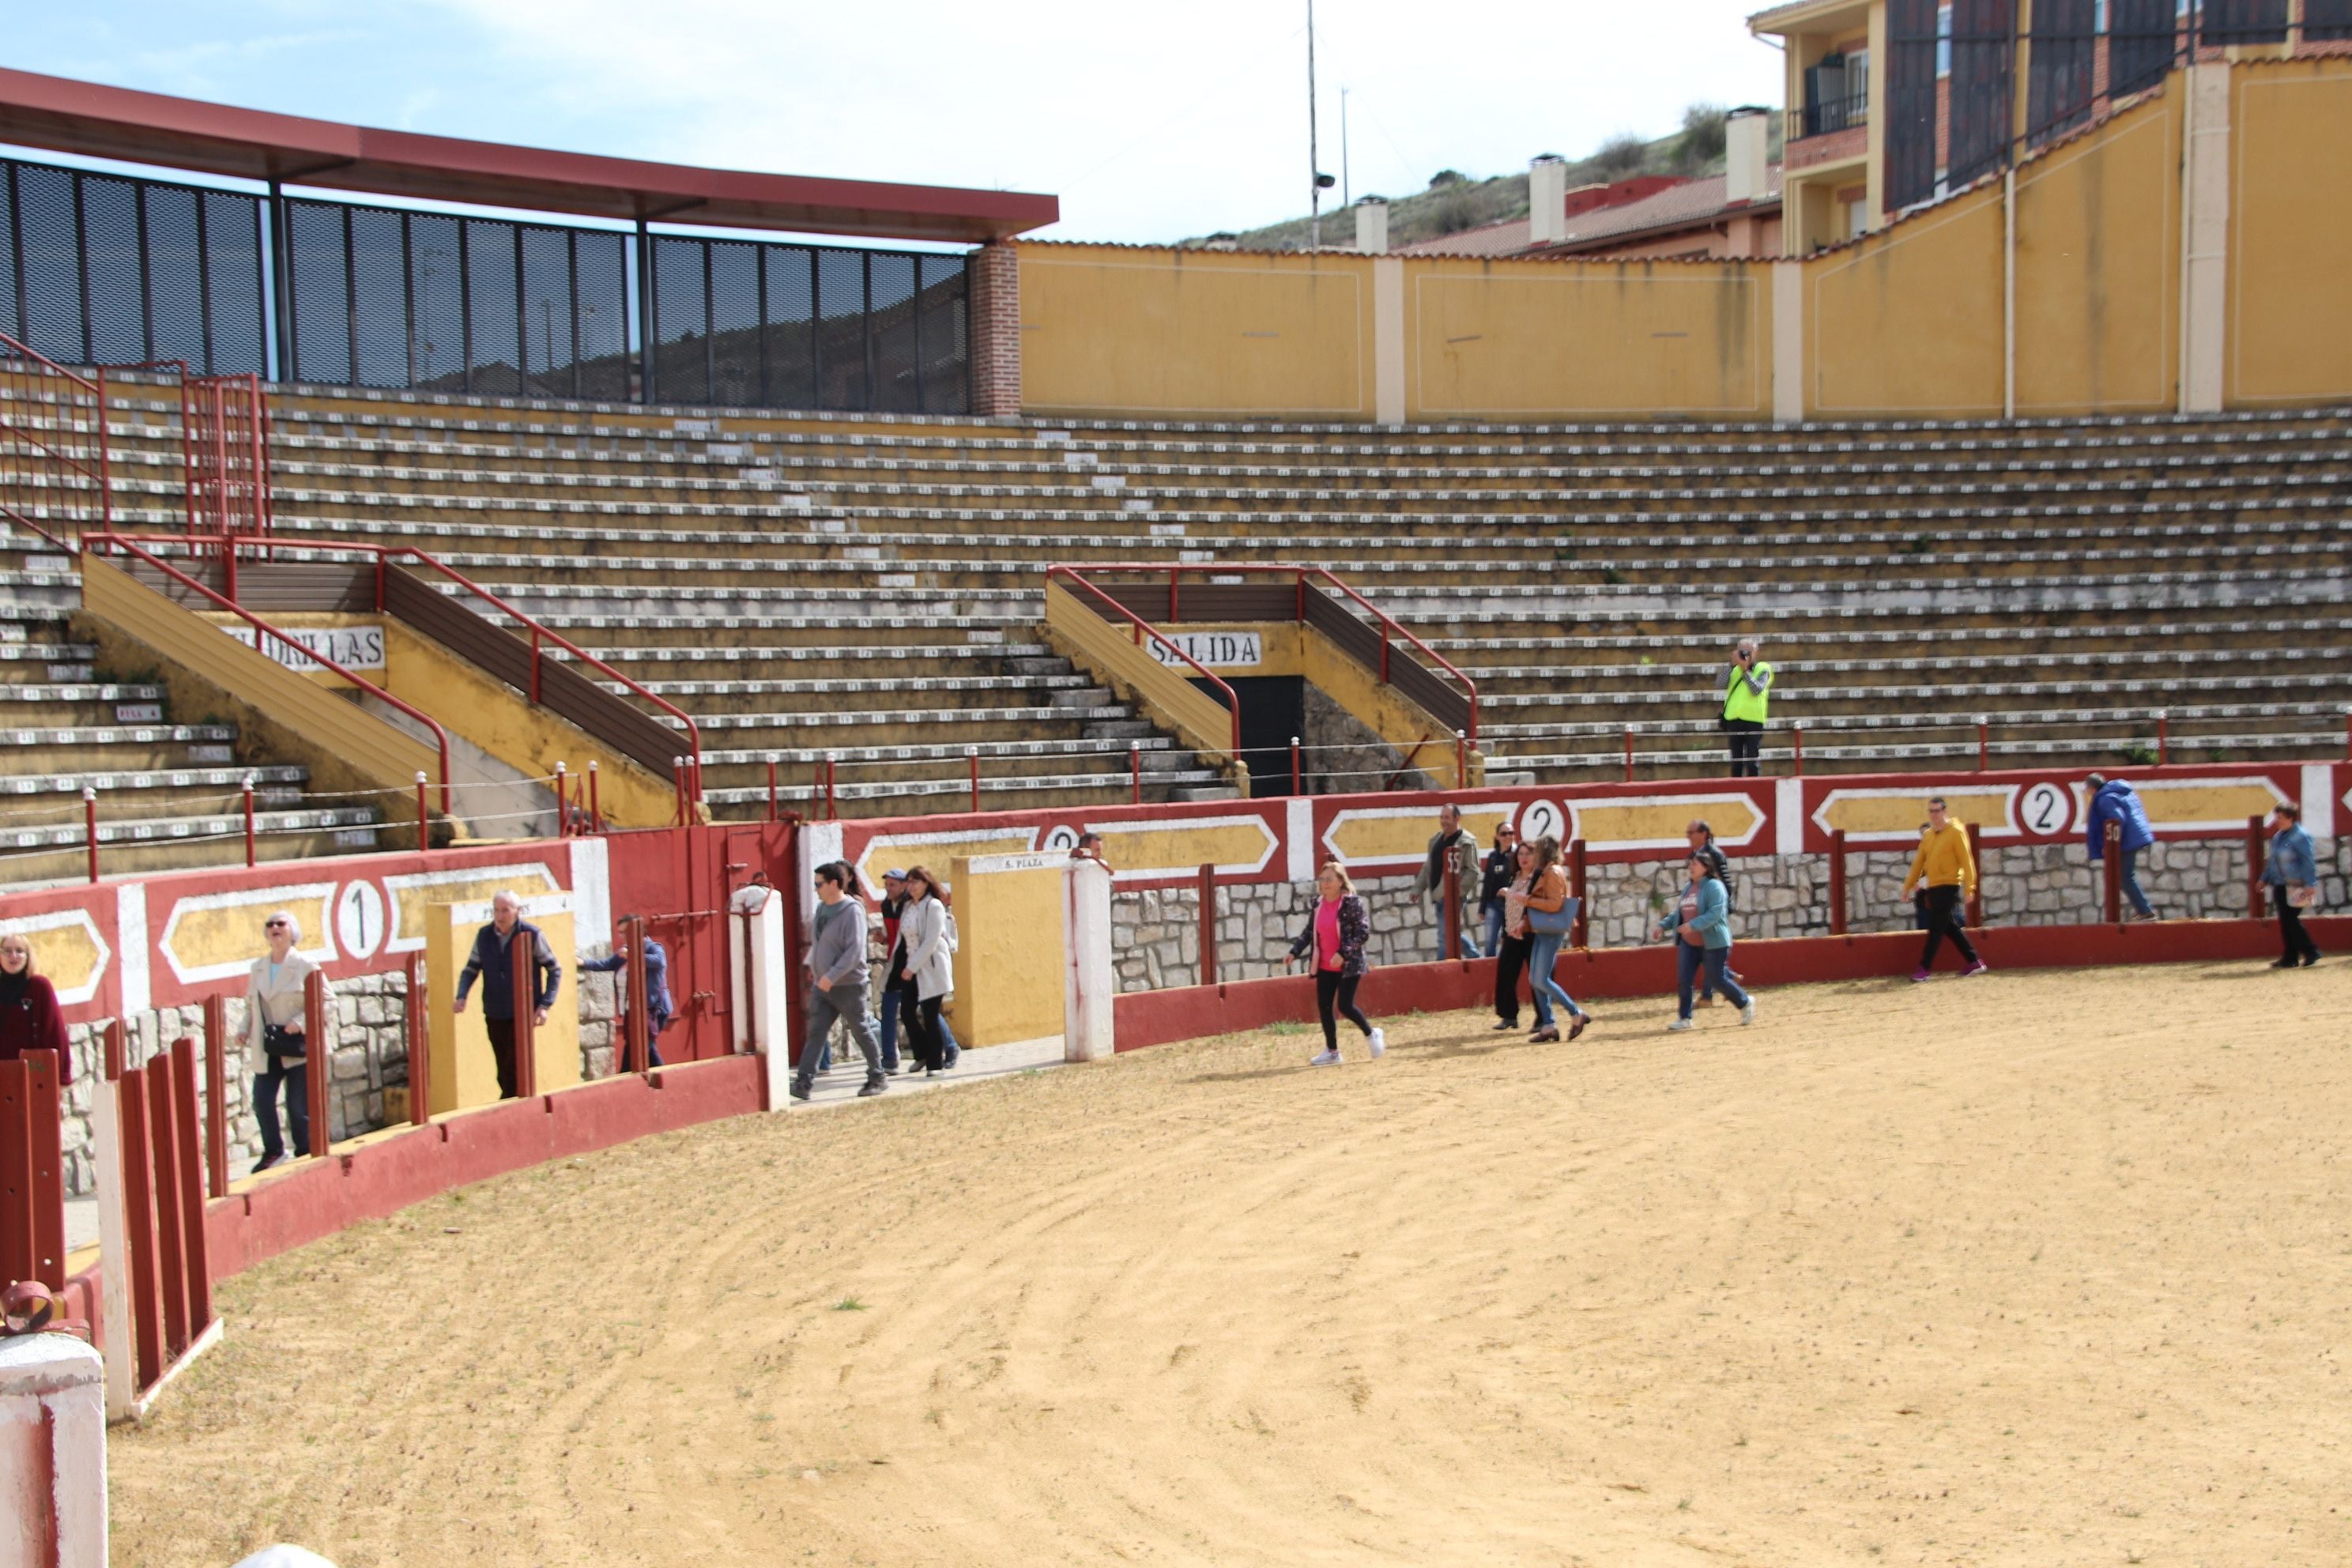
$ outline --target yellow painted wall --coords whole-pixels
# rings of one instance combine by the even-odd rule
[[[1769,265],[1762,262],[1524,261],[1410,258],[1405,260],[1405,373],[1408,418],[1549,417],[1646,413],[1761,416],[1770,412]]]
[[[983,1047],[1057,1036],[1064,1032],[1065,987],[1062,891],[1065,855],[953,858],[950,862],[960,943],[954,961],[955,1025],[960,1043],[968,1047]]]
[[[1373,412],[1371,277],[1370,258],[1328,253],[1314,257],[1034,243],[1019,247],[1023,404],[1028,413],[1214,414],[1370,419]]]
[[[2242,65],[2232,71],[2231,245],[2227,270],[2229,346],[2224,373],[2225,399],[2234,407],[2336,401],[2352,396],[2352,289],[2347,288],[2347,252],[2352,252],[2352,59],[2337,58]]]
[[[436,1114],[498,1102],[499,1096],[496,1068],[484,1021],[482,984],[478,982],[461,1016],[453,1009],[457,982],[478,930],[488,918],[485,906],[437,903],[425,910],[428,992],[429,1112]],[[564,969],[563,981],[546,1022],[534,1032],[535,1090],[543,1094],[582,1082],[578,1019],[577,973],[572,959],[578,950],[571,912],[526,913],[525,920],[540,928]]]
[[[2177,405],[2179,241],[2179,107],[2186,94],[2169,91],[2018,171],[2016,201],[2016,407],[2020,415],[2167,410]]]
[[[2004,405],[2002,221],[1999,186],[1959,197],[1849,246],[1804,261],[1805,353],[1806,411],[1822,416],[2000,415]]]

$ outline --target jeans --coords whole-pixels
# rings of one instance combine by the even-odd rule
[[[1553,1003],[1560,1005],[1572,1017],[1581,1011],[1571,996],[1559,984],[1552,973],[1566,933],[1536,931],[1531,932],[1528,959],[1529,982],[1538,1027],[1554,1027]]]
[[[1496,960],[1494,1004],[1497,1017],[1506,1023],[1516,1026],[1519,1016],[1519,1005],[1517,992],[1520,977],[1527,970],[1533,943],[1529,937],[1506,935],[1502,940]]]
[[[1944,939],[1948,935],[1967,964],[1973,965],[1980,961],[1964,929],[1961,917],[1962,889],[1957,885],[1932,887],[1927,889],[1927,934],[1919,967],[1923,972],[1932,968]]]
[[[1484,910],[1483,951],[1486,957],[1496,957],[1499,954],[1504,925],[1504,910],[1498,902]]]
[[[898,1027],[902,993],[894,987],[886,986],[881,994],[879,1004],[879,1037],[886,1071],[896,1072],[899,1065]]]
[[[845,1026],[866,1067],[866,1082],[870,1085],[884,1082],[880,1050],[862,986],[844,985],[823,991],[812,984],[807,994],[804,1043],[800,1064],[794,1071],[794,1086],[806,1092],[816,1071],[821,1047],[836,1021]]]
[[[1336,1014],[1344,1014],[1369,1037],[1373,1026],[1354,1001],[1361,975],[1342,975],[1339,972],[1318,968],[1317,973],[1318,1009],[1327,1050],[1337,1051]]]
[[[1708,948],[1695,946],[1677,938],[1677,958],[1679,1017],[1687,1022],[1693,1016],[1695,987],[1703,970],[1706,982],[1733,1005],[1743,1008],[1749,1005],[1750,997],[1727,973],[1730,947]]]
[[[1726,721],[1728,737],[1730,776],[1760,777],[1760,756],[1763,724],[1756,721],[1730,720]]]
[[[2142,916],[2152,916],[2153,910],[2137,879],[2137,862],[2140,850],[2133,848],[2120,849],[2119,878],[2122,890],[2135,910]]]
[[[1442,962],[1448,957],[1445,938],[1445,913],[1443,897],[1432,902],[1434,920],[1432,939],[1436,958]],[[1455,931],[1460,956],[1467,960],[1481,957],[1475,940],[1472,934],[1470,922],[1456,914]]]
[[[2320,956],[2315,942],[2303,924],[2303,911],[2288,901],[2287,888],[2274,883],[2272,887],[2273,904],[2279,922],[2284,948],[2283,957],[2315,963]]]
[[[300,1158],[310,1153],[310,1131],[306,1064],[297,1060],[282,1066],[283,1058],[254,1079],[255,1108],[265,1158],[277,1159],[286,1152],[278,1121],[278,1105],[283,1087],[287,1121],[290,1127],[294,1154]]]

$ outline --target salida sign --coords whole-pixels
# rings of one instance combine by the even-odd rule
[[[1179,649],[1199,664],[1213,668],[1253,668],[1263,664],[1262,637],[1256,632],[1204,631],[1155,634],[1146,644],[1153,657],[1165,666],[1189,668],[1174,649]]]
[[[232,625],[222,628],[247,647],[259,645],[262,650],[286,668],[306,674],[326,668],[309,655],[317,654],[349,670],[384,668],[384,634],[381,626],[368,625],[348,626],[280,628],[284,637],[302,646],[292,648],[278,637],[262,637],[250,626]]]

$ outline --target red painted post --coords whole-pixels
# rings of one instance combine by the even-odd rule
[[[1580,837],[1571,839],[1568,847],[1570,895],[1579,902],[1569,945],[1574,949],[1589,948],[1588,847],[1586,841]]]
[[[1131,804],[1139,805],[1141,800],[1140,779],[1140,755],[1139,742],[1131,741],[1129,756],[1130,767],[1130,789]]]
[[[1294,797],[1302,794],[1302,752],[1300,737],[1295,736],[1291,738],[1290,750],[1291,793]]]
[[[517,1099],[527,1100],[536,1095],[535,1047],[536,975],[535,943],[524,944],[518,952],[510,942],[509,959],[512,980],[513,1036]]]
[[[99,839],[97,819],[96,793],[94,787],[85,786],[83,793],[89,881],[94,884],[100,880],[99,855]]]
[[[1467,752],[1468,745],[1465,730],[1456,729],[1457,788],[1468,788],[1467,767]]]
[[[138,1387],[150,1387],[161,1377],[164,1364],[163,1301],[158,1268],[155,1200],[146,1077],[143,1069],[125,1069],[116,1081],[121,1142],[123,1207],[127,1221],[132,1336]]]
[[[1966,924],[1972,929],[1980,929],[1983,924],[1983,888],[1986,878],[1986,870],[1980,839],[1980,825],[1972,821],[1966,824],[1965,830],[1972,865],[1976,874],[1968,900],[1965,917]]]
[[[674,826],[682,827],[688,825],[689,817],[685,773],[686,763],[683,756],[673,756],[673,783],[676,811]]]
[[[2247,820],[2246,852],[2249,919],[2261,919],[2264,915],[2262,873],[2265,858],[2264,820],[2261,816],[2250,816]]]
[[[405,957],[406,998],[404,1005],[404,1043],[406,1054],[410,1123],[415,1126],[425,1126],[430,1121],[430,1075],[426,957],[422,952],[412,952]]]
[[[175,1357],[190,1342],[182,1208],[178,1180],[180,1169],[173,1108],[175,1091],[173,1080],[173,1059],[168,1049],[150,1059],[145,1068],[146,1103],[152,1163],[158,1272],[163,1319],[163,1341],[167,1358]]]
[[[1213,864],[1204,863],[1198,868],[1197,892],[1200,956],[1200,984],[1220,984],[1217,943],[1217,898]]]
[[[2102,861],[2104,891],[2104,913],[2106,923],[2114,924],[2120,921],[2121,901],[2121,824],[2111,819],[2105,826]]]
[[[832,753],[827,753],[824,760],[826,818],[830,821],[838,819],[837,798],[837,757]]]
[[[1444,902],[1441,916],[1441,960],[1455,958],[1459,951],[1459,930],[1462,895],[1457,867],[1450,851],[1444,856]]]
[[[979,753],[977,746],[967,746],[967,752],[970,789],[970,807],[976,814],[981,808],[981,791]]]
[[[1848,922],[1848,901],[1845,834],[1842,828],[1831,832],[1829,891],[1830,906],[1830,935],[1840,936],[1846,934]]]
[[[1791,725],[1793,765],[1793,775],[1801,777],[1803,773],[1804,752],[1801,722]]]
[[[1975,721],[1977,734],[1979,772],[1989,771],[1989,719],[1979,714]]]
[[[625,1021],[622,1065],[625,1071],[642,1076],[650,1070],[650,1023],[646,1003],[646,973],[644,945],[646,927],[642,917],[631,916],[623,919],[623,937],[630,948],[626,972],[630,1001]]]
[[[313,968],[305,982],[305,1037],[306,1094],[309,1105],[310,1153],[314,1157],[325,1159],[331,1144],[329,1089],[335,1011],[326,994],[324,973]]]
[[[767,784],[767,821],[772,824],[778,820],[779,811],[777,794],[777,759],[772,755],[766,763]]]
[[[572,833],[568,763],[560,760],[555,765],[553,783],[558,812],[558,838],[568,837]]]
[[[25,1052],[20,1059],[26,1107],[30,1114],[23,1154],[12,1163],[11,1174],[26,1181],[31,1205],[29,1275],[60,1292],[66,1288],[66,1248],[60,1074],[64,1067],[53,1050],[37,1049]]]
[[[593,758],[588,764],[587,781],[588,816],[587,831],[601,834],[604,828],[599,795],[599,763]],[[773,780],[772,767],[771,775],[771,795],[772,803]]]
[[[213,1321],[208,1242],[206,1235],[204,1184],[199,1173],[198,1113],[194,1041],[184,1036],[173,1045],[172,1108],[177,1171],[175,1184],[179,1199],[184,1285],[190,1337],[199,1333]]]
[[[246,864],[248,868],[255,867],[257,858],[255,790],[254,775],[247,774],[242,782],[242,803]]]
[[[2156,715],[2158,726],[2157,743],[2158,766],[2168,765],[2168,713],[2160,710]]]
[[[210,1197],[226,1196],[229,1178],[226,1103],[227,1072],[227,1036],[224,996],[216,993],[206,996],[202,1005],[202,1023],[205,1045],[205,1144],[207,1166],[207,1188]]]
[[[427,776],[422,770],[415,772],[415,784],[416,795],[417,849],[421,854],[431,847],[427,795]]]
[[[1628,724],[1623,727],[1623,781],[1627,783],[1634,782],[1633,725]]]

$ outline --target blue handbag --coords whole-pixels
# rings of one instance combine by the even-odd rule
[[[1567,935],[1572,933],[1581,900],[1571,897],[1565,900],[1558,911],[1548,911],[1530,906],[1526,909],[1525,917],[1531,931],[1543,934]]]

